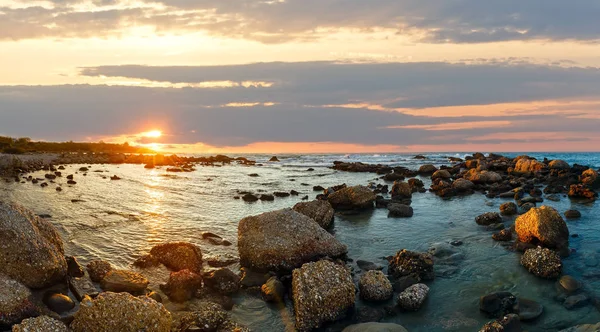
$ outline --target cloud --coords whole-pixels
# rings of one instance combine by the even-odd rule
[[[415,40],[432,43],[477,43],[518,40],[546,40],[559,41],[570,40],[596,43],[600,38],[600,25],[596,23],[600,13],[600,3],[595,0],[530,0],[526,1],[514,0],[338,0],[199,0],[149,0],[144,3],[119,0],[92,0],[93,8],[84,13],[79,9],[82,1],[70,0],[52,0],[53,7],[44,10],[36,7],[29,7],[24,10],[11,7],[1,7],[0,38],[15,39],[47,37],[80,37],[118,35],[122,29],[148,25],[157,32],[190,33],[201,31],[223,36],[256,40],[267,43],[281,43],[293,40],[311,40],[323,37],[332,31],[349,30],[362,33],[386,30],[411,37]],[[29,0],[15,0],[23,6],[28,6]]]

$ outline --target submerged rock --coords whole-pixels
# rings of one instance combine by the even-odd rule
[[[518,315],[521,321],[529,321],[534,320],[541,316],[543,312],[543,306],[539,303],[535,301],[523,298],[519,298],[519,308]]]
[[[47,221],[38,217],[30,211],[16,204],[10,204],[0,201],[0,273],[5,274],[31,288],[41,288],[52,285],[64,279],[67,274],[67,265],[64,255],[63,243],[56,229]]]
[[[496,292],[481,297],[479,304],[480,311],[486,314],[490,317],[498,318],[508,314],[515,314],[519,312],[519,302],[516,296],[509,292]]]
[[[350,271],[343,266],[336,264],[332,262],[323,260],[318,262],[305,264],[300,268],[293,271],[292,286],[292,290],[296,323],[296,328],[300,331],[308,331],[320,327],[324,322],[334,321],[343,317],[349,309],[353,307],[355,302],[355,288]]]
[[[521,332],[522,330],[521,324],[518,316],[514,314],[509,314],[505,316],[494,321],[486,323],[478,332]]]
[[[538,247],[538,248],[526,250],[521,259],[521,264],[530,272],[539,277],[552,279],[559,277],[562,271],[562,264],[559,254],[549,249]]]
[[[584,293],[576,295],[570,296],[566,298],[563,304],[566,309],[571,310],[578,308],[583,307],[587,305],[591,302],[591,298],[585,294],[582,294]]]
[[[160,284],[160,289],[168,296],[171,301],[176,302],[184,302],[193,298],[195,293],[202,287],[202,276],[188,270],[183,270],[176,272],[171,272],[167,284]]]
[[[171,270],[174,271],[188,270],[197,273],[202,273],[202,254],[200,248],[193,244],[185,242],[172,242],[154,246],[149,253],[155,257],[164,265]]]
[[[565,222],[558,212],[554,208],[543,206],[539,208],[533,208],[525,214],[518,217],[515,222],[515,228],[519,241],[528,243],[537,244],[550,248],[556,248],[560,249],[568,247],[569,239],[569,231]]]
[[[399,294],[397,300],[397,304],[401,309],[415,311],[419,310],[425,301],[428,295],[429,291],[429,287],[424,284],[416,284],[409,287]]]
[[[142,331],[151,332],[170,332],[172,323],[171,314],[162,305],[147,297],[135,297],[127,293],[116,293],[106,292],[99,295],[95,299],[85,298],[82,302],[79,311],[74,315],[74,319],[70,326],[74,332],[102,332],[109,331],[132,332]]]
[[[412,207],[410,206],[395,202],[394,203],[393,201],[389,203],[387,207],[389,211],[388,216],[388,217],[399,218],[409,218],[413,216],[414,212]]]
[[[364,186],[355,186],[341,189],[329,195],[327,199],[334,209],[339,210],[344,210],[365,209],[372,208],[376,199],[376,194],[368,188]]]
[[[238,247],[241,265],[247,267],[261,271],[290,271],[307,262],[313,261],[327,256],[333,258],[346,254],[347,248],[310,218],[291,209],[284,209],[276,211],[269,212],[256,216],[247,217],[241,220],[238,226]]]
[[[310,202],[297,203],[293,208],[294,211],[301,213],[311,218],[315,221],[322,227],[326,229],[330,228],[332,224],[334,219],[334,215],[335,211],[331,205],[328,201],[320,200],[315,200]]]
[[[389,262],[389,267],[388,272],[395,278],[399,278],[405,276],[412,276],[419,280],[433,280],[435,276],[433,267],[434,265],[433,258],[430,254],[414,252],[405,249],[398,252]]]
[[[558,282],[558,287],[559,285],[560,289],[568,294],[573,293],[577,291],[581,288],[581,283],[577,280],[571,276],[567,275],[565,275],[560,278]]]
[[[38,310],[32,303],[30,299],[31,293],[29,289],[19,282],[8,277],[0,274],[0,329],[5,327],[7,328],[14,324],[18,323],[26,318],[33,317],[39,315]]]
[[[571,209],[572,210],[567,210],[564,214],[567,219],[577,219],[581,218],[581,213],[580,211]]]
[[[360,295],[363,300],[376,302],[377,301],[385,301],[390,299],[393,295],[393,289],[391,283],[385,275],[380,271],[372,270],[365,273],[360,279],[359,284]]]
[[[205,286],[213,289],[222,294],[226,294],[226,295],[235,293],[239,290],[240,286],[240,277],[229,269],[222,268],[204,275],[203,279],[204,279]]]
[[[20,324],[12,326],[12,332],[68,332],[70,331],[66,325],[62,322],[48,316],[40,316],[35,318],[30,318],[23,320]]]

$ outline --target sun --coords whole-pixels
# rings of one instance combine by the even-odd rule
[[[146,132],[142,134],[145,137],[154,138],[158,138],[162,136],[162,132],[159,130],[151,130],[153,131]]]

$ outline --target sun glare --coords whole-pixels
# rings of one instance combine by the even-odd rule
[[[162,136],[162,132],[158,130],[154,130],[152,131],[151,131],[143,133],[143,136],[146,137],[157,138]]]

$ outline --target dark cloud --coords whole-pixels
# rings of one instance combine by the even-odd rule
[[[600,25],[596,22],[600,14],[600,3],[596,0],[488,0],[292,0],[282,1],[248,0],[148,0],[148,3],[160,3],[167,6],[166,10],[147,8],[135,8],[136,14],[129,9],[107,16],[99,14],[90,25],[73,11],[71,5],[81,1],[73,0],[52,0],[56,8],[41,12],[29,12],[0,7],[4,14],[0,24],[0,38],[20,39],[47,36],[88,36],[90,28],[97,37],[118,33],[115,27],[125,27],[143,24],[153,25],[157,31],[206,31],[216,34],[257,40],[270,43],[277,43],[300,39],[311,39],[320,37],[317,29],[333,29],[350,28],[367,32],[379,28],[392,29],[402,34],[413,34],[420,36],[422,41],[437,43],[475,43],[499,41],[540,39],[545,40],[573,40],[587,42],[597,42],[600,38]],[[102,12],[102,6],[118,4],[119,0],[97,0],[92,2],[100,8],[95,12]],[[49,24],[54,24],[54,28],[48,28]],[[114,16],[121,18],[117,23]]]

